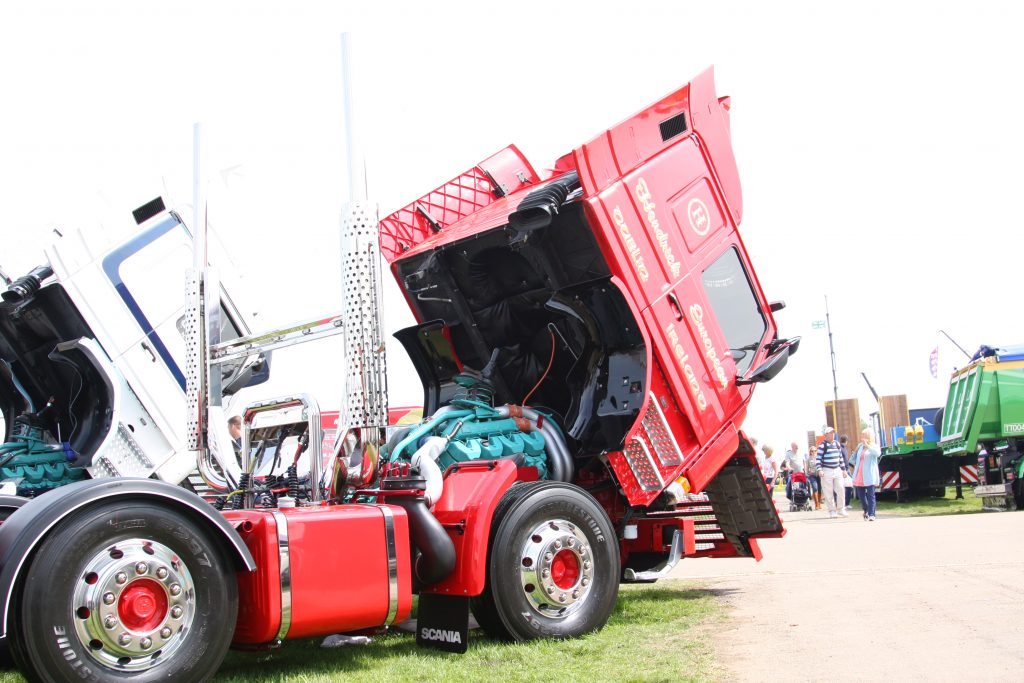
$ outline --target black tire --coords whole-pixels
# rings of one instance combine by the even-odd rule
[[[28,681],[67,682],[86,680],[140,683],[155,681],[202,682],[212,678],[230,646],[237,613],[237,585],[234,570],[216,538],[170,506],[143,501],[100,504],[78,511],[57,525],[34,554],[16,594],[11,615],[15,627],[9,630],[13,657]],[[118,643],[120,637],[129,637],[128,645]]]
[[[471,598],[470,604],[473,615],[480,626],[489,637],[501,640],[513,640],[512,635],[505,627],[498,613],[492,596],[490,592],[490,584],[488,580],[485,584],[485,589],[482,595]],[[494,540],[497,529],[507,510],[524,495],[534,489],[538,484],[530,485],[520,482],[515,482],[506,492],[498,503],[493,514],[488,547],[488,562],[492,556]]]
[[[0,669],[10,669],[15,665],[9,648],[5,641],[0,644]],[[19,508],[14,506],[0,505],[0,526],[11,515]]]
[[[618,542],[614,528],[602,507],[587,493],[575,486],[556,482],[542,482],[522,485],[510,490],[499,504],[492,526],[485,592],[473,601],[474,614],[489,636],[506,640],[521,641],[539,638],[561,638],[576,637],[601,628],[615,607],[619,583],[620,564]]]

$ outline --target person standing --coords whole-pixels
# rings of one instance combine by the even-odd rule
[[[824,440],[818,447],[815,460],[816,470],[821,478],[822,495],[828,509],[830,518],[847,515],[844,504],[845,500],[845,491],[843,481],[843,474],[844,470],[841,450],[839,444],[835,439],[834,427],[826,427],[824,433]]]
[[[792,442],[785,455],[785,463],[789,471],[789,476],[786,481],[786,498],[792,500],[792,474],[799,472],[806,473],[806,456],[799,451],[796,442]]]
[[[228,423],[228,429],[235,452],[236,456],[241,452],[242,442],[242,424],[241,417],[236,415],[229,418]]]
[[[864,519],[870,521],[874,521],[876,512],[876,488],[880,482],[879,461],[880,451],[872,442],[873,435],[870,429],[866,429],[861,432],[860,442],[853,455],[853,481],[861,501]]]
[[[848,511],[851,506],[851,501],[854,491],[854,487],[852,477],[852,470],[850,456],[848,448],[848,436],[844,434],[840,436],[839,442],[843,460],[844,476],[844,488],[845,492],[843,506]]]
[[[773,488],[777,474],[775,462],[772,456],[773,450],[768,444],[762,445],[763,459],[761,472],[765,480],[765,483],[769,491]]]

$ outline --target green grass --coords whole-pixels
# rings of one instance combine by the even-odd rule
[[[681,582],[671,581],[648,585],[622,587],[616,610],[603,630],[579,639],[508,644],[493,641],[474,630],[466,655],[450,655],[416,648],[414,636],[396,633],[374,638],[372,644],[321,650],[318,639],[286,642],[280,649],[262,653],[230,652],[214,683],[323,683],[335,681],[475,681],[598,681],[650,682],[663,681],[705,681],[720,677],[706,635],[706,625],[722,614],[722,608],[711,592]],[[24,681],[15,673],[0,674],[0,683],[12,683]]]
[[[896,503],[894,494],[878,498],[877,508],[878,514],[894,514],[904,516],[919,516],[976,513],[982,511],[982,499],[974,495],[970,487],[963,487],[963,499],[955,500],[955,487],[947,487],[944,498],[934,498],[920,497],[901,503]],[[854,510],[860,510],[859,502],[853,502]]]

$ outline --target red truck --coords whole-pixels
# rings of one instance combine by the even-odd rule
[[[285,639],[378,630],[407,618],[419,594],[417,642],[444,650],[465,651],[470,610],[489,636],[510,640],[579,636],[603,626],[614,608],[620,581],[653,581],[665,575],[683,556],[761,557],[756,540],[785,533],[741,428],[754,384],[774,378],[800,341],[779,338],[773,316],[783,305],[765,298],[737,230],[742,214],[741,189],[730,140],[728,99],[716,97],[711,70],[559,159],[551,177],[543,177],[511,146],[381,221],[358,217],[350,251],[361,265],[349,263],[347,340],[379,323],[376,253],[384,257],[420,324],[395,334],[412,358],[424,387],[423,421],[386,430],[386,393],[380,341],[355,347],[346,364],[356,378],[334,451],[322,458],[311,426],[279,426],[263,420],[277,405],[304,410],[302,399],[255,405],[246,411],[240,479],[212,506],[192,492],[152,479],[91,479],[60,487],[17,506],[0,528],[0,630],[21,671],[32,681],[207,681],[229,648],[269,648]],[[203,401],[216,382],[201,375],[205,350],[185,373]],[[190,411],[190,424],[201,436],[206,413]],[[211,361],[231,354],[212,345]],[[272,432],[275,456],[263,448]]]

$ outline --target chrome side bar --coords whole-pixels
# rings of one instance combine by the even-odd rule
[[[638,581],[651,581],[666,577],[675,567],[682,557],[683,543],[683,532],[677,528],[673,535],[669,555],[666,561],[654,569],[638,572],[628,568],[624,571],[624,578],[627,582]]]
[[[270,510],[276,522],[278,541],[281,601],[281,620],[279,630],[277,634],[277,640],[282,640],[286,637],[291,625],[292,615],[291,577],[289,540],[287,518],[283,513],[277,510]]]

